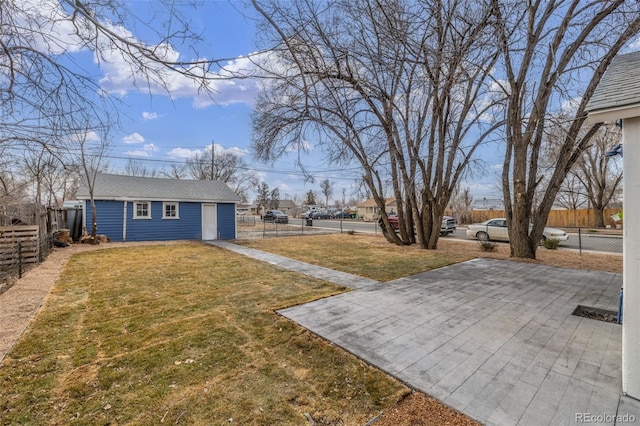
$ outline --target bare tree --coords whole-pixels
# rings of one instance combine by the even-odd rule
[[[334,0],[323,3],[323,8],[302,0],[285,3],[253,0],[254,6],[264,19],[262,31],[270,44],[279,43],[271,63],[264,62],[264,71],[269,80],[257,104],[254,119],[254,147],[260,160],[272,161],[291,148],[304,149],[303,141],[312,136],[333,163],[356,161],[363,169],[362,179],[381,212],[382,221],[387,229],[391,229],[385,207],[385,186],[390,183],[396,201],[400,227],[399,233],[386,233],[386,239],[397,244],[410,244],[417,241],[424,248],[437,248],[441,219],[452,193],[478,148],[499,123],[492,120],[490,113],[498,100],[491,90],[491,75],[499,53],[492,47],[491,8],[488,1],[435,1],[406,2],[398,0]]]
[[[564,180],[560,188],[556,199],[556,203],[569,210],[576,210],[587,205],[587,199],[585,196],[585,191],[584,186],[574,173],[572,172]]]
[[[458,184],[454,192],[450,203],[450,207],[456,219],[460,223],[470,223],[469,218],[469,213],[473,199],[469,187],[467,187],[461,191]]]
[[[127,78],[137,87],[152,93],[164,90],[168,92],[174,76],[179,75],[192,81],[205,93],[213,90],[212,80],[238,77],[237,72],[218,73],[229,60],[203,59],[194,49],[201,36],[191,30],[189,21],[183,12],[197,5],[197,1],[175,2],[152,2],[147,5],[151,22],[133,13],[126,1],[120,0],[88,1],[80,0],[41,1],[23,0],[3,0],[0,7],[0,105],[0,147],[10,148],[3,151],[3,155],[19,156],[19,149],[25,146],[44,146],[50,153],[61,156],[75,145],[66,138],[69,134],[80,134],[86,130],[87,117],[92,124],[99,120],[102,128],[119,126],[118,115],[114,114],[120,98],[109,77],[88,70],[78,62],[76,55],[90,53],[98,66],[111,63],[122,65],[120,77]],[[176,46],[190,46],[192,61],[184,61],[176,50]]]
[[[214,151],[216,145],[212,145],[212,149],[196,155],[186,161],[186,168],[192,179],[203,180],[218,180],[224,182],[229,185],[236,194],[240,196],[243,201],[247,201],[249,191],[258,184],[258,178],[254,170],[250,169],[246,161],[239,155],[231,151]]]
[[[621,141],[621,133],[616,126],[608,125],[600,128],[592,138],[592,145],[582,153],[571,172],[571,176],[579,180],[594,211],[594,227],[605,227],[604,210],[616,195],[623,178],[622,170],[615,158],[606,156],[605,152]]]
[[[124,167],[124,173],[129,176],[150,177],[154,177],[159,173],[154,169],[150,169],[146,167],[142,161],[133,159],[128,159]]]
[[[262,215],[262,211],[269,208],[269,199],[270,197],[269,186],[266,182],[262,182],[257,188],[257,192],[255,204],[256,204],[258,212]]]
[[[45,199],[50,199],[51,193],[43,194],[43,188],[46,177],[56,175],[63,166],[59,159],[55,157],[42,145],[32,147],[27,146],[23,153],[23,169],[29,177],[34,186],[33,193],[33,201],[39,213],[45,204],[46,205]]]
[[[90,238],[88,241],[92,244],[99,244],[99,240],[96,238],[97,232],[97,212],[94,195],[95,193],[95,184],[98,173],[106,170],[108,166],[105,161],[105,156],[108,152],[109,147],[108,138],[108,131],[109,127],[104,128],[92,128],[88,122],[84,131],[77,133],[70,133],[68,143],[73,144],[74,148],[69,154],[69,163],[76,165],[77,173],[81,176],[89,194],[91,210],[91,223]]]
[[[163,168],[159,173],[163,177],[174,179],[183,179],[187,178],[187,169],[186,164],[181,164],[171,163],[168,169]]]
[[[329,199],[331,196],[333,192],[333,183],[328,179],[324,179],[324,180],[320,182],[320,186],[322,195],[324,195],[325,199],[325,206],[328,207],[329,205]]]
[[[10,206],[21,204],[27,202],[28,198],[27,187],[29,183],[22,178],[13,173],[8,169],[2,169],[0,172],[0,213],[3,217],[0,223],[10,223],[15,219],[19,219],[11,215]]]
[[[270,209],[277,209],[279,208],[280,200],[280,193],[278,188],[274,188],[269,194],[269,199],[268,203]]]
[[[506,150],[502,175],[503,192],[510,239],[511,255],[517,257],[534,258],[551,208],[564,179],[587,147],[600,125],[585,128],[586,106],[601,78],[613,58],[640,29],[640,10],[635,2],[616,0],[604,2],[585,2],[578,0],[558,0],[522,2],[491,0],[499,49],[502,53],[502,63],[498,66],[505,78],[498,81],[508,98],[504,112],[506,124],[504,134]],[[553,169],[546,172],[546,187],[538,188],[543,180],[538,167],[545,133],[558,115],[562,104],[573,102],[573,108]],[[537,190],[541,197],[536,201]]]

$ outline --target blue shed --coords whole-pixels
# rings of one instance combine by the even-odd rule
[[[236,205],[241,199],[222,181],[188,180],[142,177],[98,173],[93,188],[98,234],[108,235],[113,241],[207,240],[236,238]],[[92,208],[87,183],[83,182],[77,192],[77,199],[83,201],[84,209],[84,225],[87,230],[91,229]]]

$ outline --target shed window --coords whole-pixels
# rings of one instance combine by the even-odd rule
[[[179,219],[179,204],[176,202],[163,202],[163,219]]]
[[[137,219],[151,219],[151,203],[149,202],[135,202],[134,205],[134,218]]]

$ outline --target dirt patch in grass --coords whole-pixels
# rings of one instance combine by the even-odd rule
[[[452,426],[474,426],[480,424],[460,413],[445,406],[434,398],[418,392],[409,395],[395,406],[381,416],[374,424],[376,426]]]

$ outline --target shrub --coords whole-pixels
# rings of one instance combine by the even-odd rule
[[[544,240],[543,245],[546,249],[556,250],[557,249],[560,242],[560,240],[552,238],[548,238]]]
[[[481,250],[485,252],[493,252],[497,251],[497,245],[495,242],[485,241],[478,241],[478,244]]]

